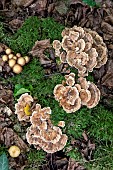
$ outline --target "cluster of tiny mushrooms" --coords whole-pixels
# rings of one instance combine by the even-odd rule
[[[5,51],[6,54],[2,56],[2,59],[5,63],[6,61],[11,69],[12,67],[13,72],[17,74],[21,73],[22,71],[22,67],[27,63],[30,61],[30,57],[27,56],[23,57],[22,57],[20,53],[17,53],[15,56],[14,54],[10,48],[7,48]]]
[[[71,28],[65,28],[62,32],[62,42],[55,40],[53,42],[53,47],[55,50],[55,56],[60,58],[61,63],[68,63],[72,67],[78,70],[78,78],[76,81],[74,72],[69,74],[70,75],[65,75],[65,79],[62,83],[55,86],[53,94],[55,98],[60,104],[67,113],[71,113],[75,112],[80,109],[83,104],[89,109],[95,107],[98,103],[100,99],[100,91],[96,85],[92,82],[88,81],[84,76],[88,76],[88,73],[93,71],[94,68],[99,68],[107,62],[107,47],[103,41],[102,37],[100,37],[98,33],[89,29],[75,26]],[[37,103],[35,107],[36,108],[32,107],[33,102],[33,98],[28,93],[24,93],[26,94],[21,95],[18,101],[15,106],[15,114],[17,114],[19,121],[31,122],[31,126],[27,129],[26,138],[29,144],[33,144],[37,149],[41,148],[48,153],[53,153],[63,149],[66,144],[68,138],[66,134],[62,134],[62,130],[59,128],[65,126],[65,121],[60,121],[57,127],[53,125],[50,119],[51,110],[50,107],[41,108],[41,105]]]

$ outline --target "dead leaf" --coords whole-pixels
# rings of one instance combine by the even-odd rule
[[[27,159],[25,155],[25,154],[22,153],[16,158],[9,157],[8,161],[9,159],[9,167],[10,169],[19,170],[24,170],[24,169],[27,165],[28,164]]]
[[[106,33],[106,32],[111,35],[113,34],[113,26],[108,23],[104,21],[102,21],[101,26],[102,31]]]
[[[67,13],[68,9],[68,8],[65,2],[61,1],[60,1],[56,3],[55,6],[55,10],[61,15],[65,15]]]
[[[11,0],[11,3],[15,6],[20,7],[21,6],[25,6],[25,7],[31,4],[34,0],[30,1],[32,0]]]
[[[86,170],[86,168],[79,164],[81,163],[77,162],[75,162],[77,161],[71,158],[69,158],[68,169],[66,170]]]
[[[0,127],[1,136],[0,134],[0,140],[6,147],[10,147],[11,145],[15,145],[19,147],[22,153],[23,152],[27,151],[30,149],[28,147],[22,139],[10,128],[5,127],[1,129]]]
[[[45,49],[46,49],[51,47],[50,42],[50,40],[48,39],[39,41],[37,40],[35,43],[35,44],[32,49],[29,53],[30,54],[33,56],[37,56],[44,53]]]
[[[90,161],[92,158],[93,151],[95,150],[95,144],[91,142],[91,141],[88,137],[87,133],[84,131],[82,135],[83,137],[83,139],[77,140],[73,140],[72,143],[73,147],[77,147],[84,158],[88,161]]]
[[[17,19],[13,19],[13,20],[9,22],[9,24],[13,29],[17,30],[18,29],[22,26],[23,22],[22,20]]]
[[[35,12],[39,14],[40,13],[41,14],[43,10],[44,12],[47,8],[47,2],[49,1],[45,0],[38,0],[30,6],[31,9],[35,11]]]
[[[12,90],[8,89],[5,89],[1,84],[0,86],[0,103],[3,103],[8,105],[10,102],[12,105],[13,98],[13,94]]]
[[[2,106],[0,109],[0,135],[2,130],[2,129],[7,126],[8,127],[11,125],[13,125],[12,121],[7,117],[5,116],[7,115],[3,114],[4,112],[4,108]],[[2,113],[2,114],[1,115],[1,113]]]
[[[51,61],[44,53],[45,50],[51,47],[50,42],[50,40],[48,39],[46,40],[36,41],[35,44],[32,49],[29,53],[30,54],[33,56],[37,56],[38,57],[41,64],[43,65],[47,65],[52,63],[52,59]]]

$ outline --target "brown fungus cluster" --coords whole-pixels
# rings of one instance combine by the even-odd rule
[[[46,107],[42,109],[41,108],[40,104],[38,104],[37,103],[36,108],[32,115],[30,119],[32,124],[27,130],[26,137],[29,144],[34,144],[37,149],[41,148],[48,153],[53,153],[63,149],[66,144],[67,140],[67,136],[64,134],[62,134],[62,132],[60,128],[56,126],[53,126],[50,119],[51,109],[48,107]]]
[[[76,111],[80,109],[82,105],[88,106],[87,107],[87,108],[91,108],[95,107],[98,103],[100,99],[100,92],[96,85],[93,83],[89,81],[86,81],[86,78],[81,77],[78,79],[78,83],[76,85],[75,79],[75,75],[74,73],[70,73],[70,74],[65,76],[66,81],[66,85],[60,84],[56,85],[54,89],[54,94],[55,98],[60,104],[67,113],[71,113]]]
[[[53,48],[55,49],[55,53],[57,57],[59,57],[62,63],[67,63],[72,67],[76,68],[78,71],[78,75],[81,77],[87,76],[88,74],[88,72],[92,72],[94,68],[99,68],[107,62],[107,49],[105,44],[103,41],[102,37],[100,37],[98,33],[89,29],[75,26],[71,28],[65,28],[62,32],[62,42],[55,40],[53,42]]]

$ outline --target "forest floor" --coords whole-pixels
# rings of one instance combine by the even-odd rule
[[[64,1],[56,0],[1,0],[0,3],[0,170],[80,170],[113,170],[113,2],[109,0],[101,1],[103,0],[62,0]],[[96,84],[100,91],[101,95],[99,103],[96,107],[89,109],[84,106],[74,113],[66,113],[55,99],[53,93],[54,88],[57,84],[61,84],[64,80],[64,76],[71,72],[74,72],[77,79],[77,70],[61,63],[58,59],[55,58],[55,53],[51,43],[55,40],[62,40],[61,32],[66,27],[72,28],[75,24],[80,27],[85,27],[97,32],[102,38],[108,49],[108,59],[106,64],[99,68],[94,69],[87,77],[87,80]],[[26,92],[32,96],[36,102],[40,104],[42,108],[46,107],[50,107],[52,111],[51,118],[52,123],[57,126],[59,121],[65,121],[65,127],[61,128],[64,134],[68,135],[68,140],[66,145],[63,150],[50,154],[42,150],[37,150],[33,145],[29,145],[26,139],[26,131],[30,124],[23,121],[19,121],[15,112],[15,105],[20,96]],[[9,68],[8,64],[2,62],[2,57],[5,53],[5,48],[10,48],[14,54],[19,53],[23,56],[29,56],[30,60],[22,69],[21,74],[16,74]],[[20,147],[21,152],[19,156],[15,158],[11,157],[8,150],[13,145]],[[37,51],[33,51],[36,40],[40,41],[43,40],[43,43],[36,47],[35,47]],[[41,57],[42,51],[45,58]],[[49,40],[49,45],[45,42]],[[4,162],[6,166],[4,167]]]

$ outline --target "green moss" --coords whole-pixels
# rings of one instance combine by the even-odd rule
[[[35,16],[31,17],[30,17],[27,19],[26,20],[20,29],[14,35],[10,36],[3,37],[4,34],[3,25],[1,26],[0,24],[0,30],[2,30],[2,33],[0,37],[1,42],[3,42],[5,43],[16,52],[19,52],[24,55],[30,51],[34,44],[36,40],[50,39],[51,43],[54,39],[61,39],[61,33],[64,28],[65,27],[56,22],[51,18],[39,19]]]
[[[92,115],[89,131],[91,136],[92,136],[98,141],[104,141],[106,144],[106,142],[110,143],[108,142],[113,142],[113,135],[112,131],[113,127],[113,115],[112,111],[107,110],[106,108],[100,105],[99,105],[93,109],[92,110]]]
[[[29,163],[33,163],[35,161],[39,162],[41,164],[44,160],[45,156],[45,152],[42,150],[30,150],[27,154],[27,158],[29,162]]]
[[[0,22],[0,39],[1,43],[3,38],[4,40],[5,34],[4,26],[2,22]]]
[[[7,149],[4,145],[0,144],[0,157],[4,152],[7,153]]]
[[[61,35],[62,30],[65,28],[64,26],[54,21],[54,19],[50,18],[45,18],[47,19],[42,19],[41,27],[42,29],[42,35],[41,39],[50,39],[52,43],[55,39],[61,40],[62,36]]]
[[[45,77],[43,68],[41,66],[39,62],[35,57],[28,65],[24,66],[22,73],[19,74],[14,77],[8,79],[8,80],[11,84],[12,82],[15,87],[14,93],[18,92],[16,91],[22,88],[28,89],[35,98],[36,96],[38,100],[42,106],[49,106],[50,102],[54,100],[52,96],[52,99],[51,97],[53,93],[53,90],[56,84],[57,84],[61,83],[64,78],[63,76],[58,74],[54,74],[53,76],[49,77]],[[19,88],[16,88],[17,87]]]
[[[45,163],[45,152],[42,150],[29,150],[31,151],[27,153],[28,166],[24,169],[27,170],[29,170],[34,169],[35,170],[35,169],[38,170],[40,166],[41,166],[44,161]]]
[[[82,1],[88,5],[93,7],[97,5],[95,1],[93,0],[84,0]]]

